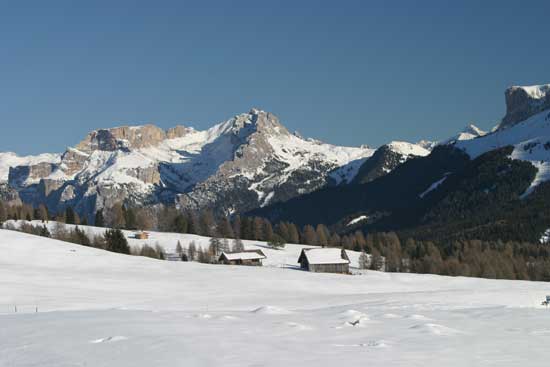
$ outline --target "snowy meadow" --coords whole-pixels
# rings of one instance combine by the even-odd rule
[[[118,254],[11,231],[0,230],[0,366],[282,366],[330,366],[336,363],[355,366],[516,366],[521,363],[531,366],[544,366],[549,355],[547,345],[550,340],[550,311],[539,305],[549,290],[547,283],[375,272],[352,275],[307,273],[290,266],[300,252],[296,245],[288,245],[285,250],[266,250],[269,259],[264,267],[247,267],[164,261]],[[158,234],[158,243],[173,243],[172,234]],[[181,237],[180,241],[185,245],[191,238]]]

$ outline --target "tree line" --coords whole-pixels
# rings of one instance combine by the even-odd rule
[[[430,237],[425,235],[415,237],[414,231],[400,232],[373,232],[366,234],[359,230],[352,233],[340,234],[321,224],[316,226],[306,225],[301,228],[290,222],[281,222],[274,225],[267,219],[259,217],[216,217],[212,211],[192,212],[183,212],[174,208],[164,207],[159,209],[143,208],[127,208],[121,204],[117,204],[108,212],[98,211],[94,218],[94,225],[101,227],[113,227],[114,229],[145,230],[194,234],[210,237],[209,249],[204,249],[192,242],[185,248],[178,244],[177,251],[183,260],[213,263],[222,251],[243,251],[242,240],[266,241],[276,249],[288,243],[345,248],[370,254],[371,260],[363,266],[375,269],[383,267],[390,272],[407,272],[505,279],[517,279],[550,281],[550,251],[545,244],[510,240],[506,241],[482,239]],[[0,202],[0,222],[10,219],[43,220],[54,219],[60,223],[85,224],[71,208],[67,208],[63,214],[50,216],[45,207],[33,208],[27,205],[7,206]],[[89,239],[78,227],[65,233],[57,230],[55,234],[46,233],[46,227],[37,226],[27,230],[37,234],[117,252],[131,253],[125,246],[112,248],[113,238],[106,235]],[[160,246],[147,246],[140,249],[134,254],[162,259],[166,256]]]

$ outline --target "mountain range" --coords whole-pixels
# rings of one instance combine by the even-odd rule
[[[298,134],[289,132],[274,114],[253,108],[250,112],[238,115],[205,131],[197,131],[190,127],[178,126],[166,131],[153,125],[120,127],[92,131],[79,143],[60,154],[45,154],[37,156],[19,157],[12,153],[0,153],[0,192],[4,200],[15,202],[20,201],[33,205],[46,204],[51,212],[60,212],[69,206],[91,219],[96,211],[120,202],[133,206],[165,204],[188,210],[210,209],[226,215],[244,212],[273,203],[280,202],[328,186],[347,184],[354,180],[366,161],[376,152],[368,147],[341,147],[303,138]],[[386,147],[399,158],[373,175],[380,176],[390,171],[396,164],[416,155],[427,155],[429,151],[419,146],[406,143],[392,143]]]
[[[302,137],[289,131],[274,114],[255,108],[201,132],[181,125],[165,130],[153,125],[119,127],[92,131],[84,139],[61,154],[43,154],[38,156],[20,157],[12,153],[0,153],[0,199],[11,202],[24,202],[35,206],[45,203],[51,212],[60,212],[69,206],[92,221],[95,212],[121,202],[130,206],[170,205],[185,210],[211,209],[221,215],[243,214],[264,216],[274,221],[288,220],[300,224],[325,223],[343,231],[361,228],[368,230],[407,230],[432,227],[433,223],[470,216],[478,226],[484,220],[477,218],[484,210],[502,210],[501,205],[526,206],[550,177],[550,85],[507,88],[505,93],[506,115],[492,131],[486,132],[472,125],[442,142],[422,141],[418,143],[391,142],[376,149],[368,147],[341,147]],[[535,225],[542,228],[542,220]],[[490,200],[499,200],[497,205]]]

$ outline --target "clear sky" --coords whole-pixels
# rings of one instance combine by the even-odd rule
[[[504,90],[508,85],[550,83],[550,50],[548,46],[550,1],[469,1],[463,0],[407,1],[298,1],[206,1],[0,1],[0,151],[14,151],[20,154],[63,151],[66,146],[75,144],[91,130],[104,127],[151,122],[166,128],[178,124],[189,125],[201,130],[255,106],[276,113],[289,129],[335,144],[376,146],[392,140],[444,139],[472,121],[485,129],[493,125],[504,115]]]

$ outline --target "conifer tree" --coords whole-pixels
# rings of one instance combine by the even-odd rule
[[[70,224],[76,224],[76,214],[73,209],[73,208],[69,206],[69,207],[66,208],[65,213],[65,223]]]
[[[307,245],[317,245],[318,241],[317,234],[314,228],[310,225],[306,225],[303,230],[302,239],[302,243],[303,243]]]
[[[1,200],[0,203],[0,224],[1,224],[7,220],[7,210],[5,205]]]
[[[235,238],[233,242],[232,251],[233,252],[241,252],[245,250],[242,240],[238,238]]]
[[[178,255],[182,255],[183,253],[183,249],[181,245],[181,243],[178,239],[177,245],[175,250]]]
[[[263,228],[262,235],[263,233],[263,240],[269,242],[273,239],[274,235],[273,229],[271,223],[266,219],[264,219]]]
[[[322,247],[327,247],[328,245],[328,240],[327,235],[328,231],[324,225],[322,224],[318,224],[316,230],[317,241],[317,245],[321,246]]]
[[[102,211],[101,209],[97,211],[95,215],[94,226],[99,227],[105,227],[104,217],[103,214],[103,209]]]
[[[179,213],[174,219],[174,231],[178,233],[187,233],[188,229],[188,225],[187,218],[181,213]]]
[[[288,223],[289,237],[289,242],[295,244],[301,243],[300,242],[300,237],[298,229],[294,223]]]
[[[219,228],[219,233],[221,237],[226,239],[235,237],[233,229],[229,220],[227,217],[226,217],[221,220],[221,222]]]
[[[362,251],[359,257],[359,268],[362,269],[368,269],[370,264],[369,263],[368,255],[367,255],[365,251]]]
[[[197,257],[197,251],[195,241],[191,241],[188,247],[187,252],[188,257],[189,261],[195,261]]]
[[[120,229],[108,229],[105,233],[104,237],[106,242],[106,250],[119,253],[130,254],[130,249],[127,240],[124,235]]]

